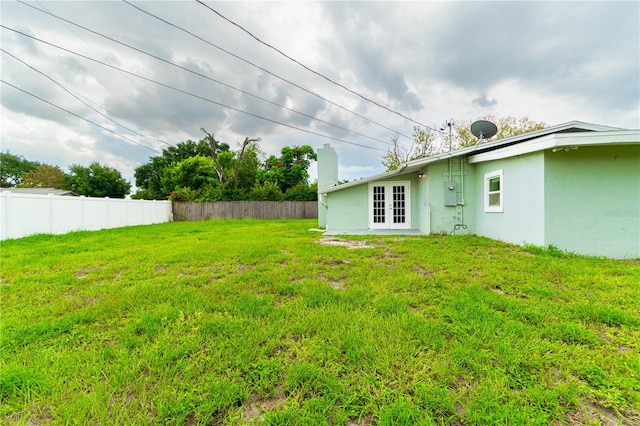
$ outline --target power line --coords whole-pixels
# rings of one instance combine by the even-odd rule
[[[421,123],[403,114],[377,102],[349,88],[314,70],[288,55],[279,49],[268,43],[256,36],[239,24],[226,17],[219,12],[200,0],[195,1],[208,9],[226,21],[235,26],[247,34],[255,40],[264,45],[277,52],[281,55],[312,73],[341,88],[359,97],[364,100],[373,104],[420,126],[439,132],[439,130],[427,125]]]
[[[0,47],[0,51],[10,56],[24,65],[36,72],[42,75],[64,90],[76,99],[97,113],[118,126],[123,128],[137,135],[145,138],[150,139],[151,138],[139,132],[121,124],[95,108],[90,105],[73,92],[57,81],[45,73],[28,64],[19,58]],[[172,146],[170,144],[157,138],[152,138],[168,146]]]
[[[5,80],[0,79],[0,83],[1,82],[22,92],[63,111],[66,112],[91,124],[116,135],[133,143],[154,152],[159,154],[160,152],[152,148],[140,143],[133,140],[119,133],[109,129],[101,125],[83,117],[75,113],[57,105],[23,89],[5,81]]]
[[[225,83],[206,75],[175,63],[120,41],[56,15],[48,11],[36,8],[19,0],[19,2],[37,10],[55,17],[60,20],[83,29],[108,40],[138,52],[175,67],[231,89],[273,105],[306,117],[345,131],[360,136],[386,144],[391,145],[389,142],[363,134],[318,118],[266,99],[259,96]],[[166,23],[187,32],[187,30],[176,26],[168,22],[156,17]],[[149,13],[132,4],[124,2],[145,13]]]
[[[357,116],[369,122],[406,138],[412,138],[398,131],[388,127],[341,105],[326,98],[289,80],[274,73],[219,46],[187,30],[164,19],[133,4],[126,0],[123,0],[123,2],[148,15],[164,23],[182,31],[215,48],[233,57],[254,67],[303,91],[341,109]]]
[[[81,54],[22,32],[5,26],[0,23],[0,28],[6,29],[40,42],[72,54],[96,63],[145,80],[161,86],[196,98],[213,104],[263,120],[279,125],[310,134],[339,142],[379,151],[386,152],[385,150],[366,145],[356,143],[304,129],[246,111],[194,94],[140,75],[120,68],[115,66]]]
[[[63,25],[81,41],[95,53],[104,60],[108,60],[104,56],[89,44],[78,34],[74,31],[72,27],[68,26],[65,20],[59,19]],[[179,116],[176,115],[171,111],[161,102],[157,104],[176,119],[181,122],[188,127],[189,125],[186,121]],[[36,0],[36,3],[44,10],[50,13],[48,9],[40,2]],[[139,89],[147,95],[150,96],[150,94],[142,87],[138,86]],[[111,112],[110,113],[116,116],[118,115]],[[163,141],[157,140],[164,143],[167,143]]]

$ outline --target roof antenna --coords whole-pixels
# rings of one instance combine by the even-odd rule
[[[444,131],[446,125],[449,129],[449,151],[453,150],[452,149],[452,128],[454,125],[455,124],[453,118],[451,119],[446,121],[444,125],[439,129],[442,131]]]
[[[485,120],[478,120],[471,124],[471,129],[472,134],[478,138],[478,143],[482,143],[484,139],[488,139],[496,135],[497,131],[497,126],[493,123],[489,121]]]

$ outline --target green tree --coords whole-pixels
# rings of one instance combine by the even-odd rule
[[[71,189],[68,177],[62,170],[60,167],[43,164],[37,166],[35,169],[23,174],[21,183],[16,186],[26,188],[49,188],[62,189],[66,190]]]
[[[264,169],[259,172],[258,178],[258,182],[262,184],[267,181],[276,183],[282,193],[286,193],[287,190],[301,183],[308,184],[309,175],[308,170],[312,160],[317,160],[317,155],[311,146],[307,145],[302,146],[286,147],[281,148],[281,156],[277,157],[273,155],[268,158],[265,163]]]
[[[242,159],[237,168],[235,175],[235,187],[243,193],[250,193],[256,184],[257,174],[261,165],[260,156],[263,155],[257,143],[251,143],[245,150]]]
[[[480,119],[493,122],[498,128],[496,135],[491,138],[485,139],[485,141],[502,139],[513,136],[543,129],[548,126],[543,122],[538,122],[531,120],[527,117],[518,118],[511,116],[500,117],[493,115],[487,115]],[[454,129],[455,131],[453,144],[456,148],[472,146],[478,143],[478,139],[472,134],[470,129],[472,122],[468,120],[464,120],[457,123]]]
[[[162,189],[162,183],[161,181],[163,172],[169,163],[168,164],[162,156],[150,157],[150,162],[136,167],[134,171],[134,177],[138,191],[131,198],[146,199],[164,199],[165,195]]]
[[[100,197],[123,198],[130,192],[131,185],[121,176],[120,172],[113,168],[107,166],[103,166],[96,162],[86,167],[75,164],[70,167],[70,172],[69,179],[71,190],[78,195],[83,195],[93,197]]]
[[[216,167],[211,157],[198,156],[190,157],[176,163],[164,169],[162,179],[162,192],[169,194],[183,188],[188,188],[195,191],[199,191],[208,186],[217,186],[218,182],[217,177]]]
[[[396,170],[403,163],[428,156],[434,154],[436,150],[434,142],[439,135],[430,129],[423,129],[418,126],[414,126],[414,131],[409,145],[403,145],[399,143],[399,136],[396,134],[391,138],[393,146],[382,159],[382,164],[386,167],[386,171]]]
[[[8,152],[2,152],[0,155],[0,187],[14,187],[21,183],[24,174],[35,169],[39,164],[39,163],[26,160],[24,157],[11,154]]]
[[[200,129],[206,134],[204,140],[208,142],[212,153],[211,157],[215,165],[221,187],[231,189],[237,191],[240,183],[240,175],[242,172],[242,184],[248,186],[253,186],[251,181],[255,181],[255,171],[258,165],[257,158],[257,149],[252,149],[256,144],[260,142],[260,138],[253,138],[246,137],[237,153],[231,153],[227,145],[224,151],[220,150],[220,142],[215,139],[213,135],[209,133],[203,128]]]
[[[149,162],[139,166],[135,169],[134,174],[136,185],[139,191],[131,198],[152,199],[164,199],[168,193],[165,193],[162,188],[162,179],[164,170],[174,164],[192,157],[199,156],[210,158],[214,155],[223,152],[229,151],[229,145],[225,143],[221,143],[207,133],[206,137],[197,142],[190,140],[176,144],[163,150],[160,156],[151,157]]]

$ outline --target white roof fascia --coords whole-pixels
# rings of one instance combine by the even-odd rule
[[[320,194],[324,194],[329,193],[334,191],[356,186],[373,181],[396,175],[401,173],[400,169],[404,170],[404,166],[400,166],[400,168],[392,171],[386,172],[368,177],[341,184],[331,186],[319,189],[318,191]]]
[[[629,144],[640,143],[640,130],[618,130],[614,131],[584,132],[559,134],[553,134],[488,152],[469,156],[467,161],[471,164],[500,159],[521,155],[548,149],[569,147],[623,144]]]
[[[356,186],[370,182],[380,180],[399,175],[412,172],[412,171],[420,168],[425,165],[445,159],[450,158],[457,157],[473,151],[476,147],[474,146],[439,154],[432,156],[426,157],[401,164],[397,169],[391,171],[346,183],[323,188],[318,190],[319,193],[324,194],[347,188]]]
[[[462,148],[457,150],[436,155],[437,156],[427,157],[406,163],[407,166],[424,165],[437,161],[451,157],[456,157],[462,155],[467,155],[477,150],[484,150],[495,147],[496,151],[502,145],[518,144],[518,140],[529,139],[537,139],[544,136],[555,134],[559,132],[574,128],[586,130],[585,134],[595,134],[607,131],[623,130],[623,129],[607,126],[591,124],[578,121],[572,121],[570,122],[527,133],[517,135],[489,142],[484,142],[468,147]],[[519,144],[523,144],[526,142],[521,142]]]

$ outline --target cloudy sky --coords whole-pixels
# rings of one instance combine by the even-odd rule
[[[202,127],[233,147],[247,137],[262,137],[261,148],[267,155],[278,154],[282,146],[308,144],[316,148],[328,142],[338,150],[341,179],[353,179],[384,171],[380,161],[394,133],[410,136],[416,122],[439,129],[447,119],[474,120],[488,114],[523,117],[553,125],[573,120],[627,128],[640,128],[640,2],[243,2],[151,1],[126,3],[121,1],[27,2],[1,1],[1,150],[68,170],[69,165],[99,162],[118,169],[133,183],[133,170],[169,145],[203,138]],[[250,36],[242,28],[322,75],[313,74]],[[359,94],[362,98],[326,80],[324,76]]]

